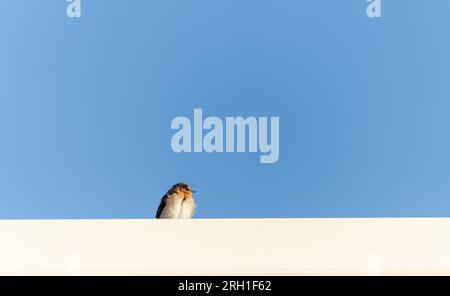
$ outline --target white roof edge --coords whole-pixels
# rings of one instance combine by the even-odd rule
[[[0,220],[0,274],[41,275],[259,275],[354,274],[358,275],[407,274],[450,274],[450,218],[360,218],[330,219],[247,219],[137,220]]]

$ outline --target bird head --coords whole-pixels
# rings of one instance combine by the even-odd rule
[[[176,192],[185,199],[188,198],[192,198],[193,193],[197,192],[191,188],[191,187],[184,183],[179,183],[175,185],[170,189]]]

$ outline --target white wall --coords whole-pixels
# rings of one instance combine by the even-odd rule
[[[329,274],[450,274],[450,219],[231,219],[211,220],[196,219],[192,220],[104,220],[0,221],[0,274],[84,274],[88,275],[107,274],[136,274],[143,275],[166,274],[188,275],[207,274],[243,275],[248,274],[274,275]]]

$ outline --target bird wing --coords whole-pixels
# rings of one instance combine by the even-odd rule
[[[156,217],[158,219],[159,219],[166,205],[167,199],[168,199],[168,195],[166,195],[168,194],[164,195],[157,210]]]

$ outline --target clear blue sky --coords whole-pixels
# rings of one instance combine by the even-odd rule
[[[152,218],[160,199],[172,184],[183,180],[197,189],[198,218],[268,217],[367,217],[450,216],[450,0],[383,0],[382,19],[370,19],[365,15],[366,0],[285,0],[281,1],[251,0],[163,0],[118,1],[82,0],[82,19],[68,19],[65,14],[66,2],[62,0],[1,0],[0,5],[0,218]],[[175,154],[170,147],[172,118],[183,115],[191,117],[195,107],[202,108],[206,116],[280,116],[280,161],[272,165],[261,165],[257,154]]]

